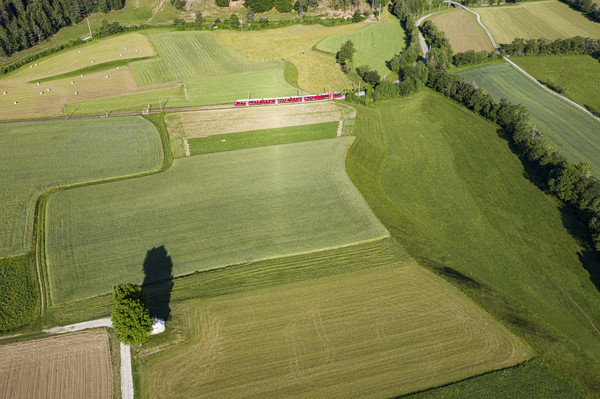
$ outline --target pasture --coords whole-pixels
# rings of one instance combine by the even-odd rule
[[[139,116],[118,118],[40,122],[0,125],[0,162],[3,166],[0,173],[0,257],[12,256],[28,252],[31,248],[33,217],[37,199],[44,192],[52,188],[70,184],[141,173],[159,169],[162,159],[159,134],[151,123]]]
[[[235,295],[224,296],[208,300],[191,300],[176,306],[179,328],[185,328],[185,340],[180,344],[141,358],[138,369],[140,397],[205,398],[252,396],[257,397],[310,397],[347,398],[350,391],[356,397],[390,397],[443,384],[495,369],[511,366],[531,357],[530,349],[452,287],[411,262],[402,264]]]
[[[102,330],[96,330],[1,346],[0,347],[0,395],[4,398],[53,398],[70,399],[89,398],[108,399],[113,398],[112,374],[107,333]]]
[[[561,151],[572,161],[576,163],[585,160],[590,161],[592,173],[600,175],[600,137],[597,133],[600,129],[600,122],[563,100],[551,94],[533,82],[507,63],[501,63],[463,70],[457,73],[459,77],[469,82],[473,82],[493,95],[496,101],[505,98],[515,104],[523,103],[530,112],[532,121],[537,130],[544,132],[548,141]]]
[[[234,109],[211,110],[166,114],[165,119],[171,138],[182,138],[205,137],[210,135],[287,127],[338,121],[355,117],[356,111],[351,107],[339,102],[331,101],[327,102],[299,104],[280,106],[268,106],[252,108],[248,107],[242,107]]]
[[[347,33],[328,36],[317,43],[315,48],[330,54],[334,57],[344,43],[349,40],[353,41],[356,52],[351,60],[354,68],[364,65],[368,65],[377,70],[382,78],[391,71],[386,67],[386,61],[390,60],[404,49],[405,45],[405,33],[399,22],[381,22],[369,24],[358,30]]]
[[[494,50],[492,45],[487,35],[477,22],[475,15],[467,11],[460,8],[451,8],[451,9],[437,13],[429,18],[439,29],[443,31],[449,40],[453,50],[455,53],[462,52],[469,50],[482,51],[490,51]]]
[[[327,92],[330,88],[338,91],[351,88],[352,84],[335,63],[331,56],[312,50],[313,46],[326,37],[355,31],[362,28],[364,24],[349,24],[332,27],[326,27],[319,25],[296,25],[283,28],[241,32],[222,30],[215,33],[220,42],[225,46],[233,48],[245,57],[252,58],[251,63],[260,63],[272,60],[288,60],[294,63],[298,70],[298,81],[300,88],[314,93]]]
[[[600,81],[600,63],[590,56],[582,55],[573,55],[571,56],[520,57],[511,57],[511,60],[527,71],[531,75],[539,81],[557,86],[562,86],[566,89],[562,94],[596,114],[600,115]]]
[[[486,309],[523,336],[545,362],[561,375],[567,376],[589,392],[600,392],[600,369],[596,361],[600,356],[600,297],[595,276],[588,271],[599,268],[598,258],[574,238],[564,225],[570,223],[570,216],[561,214],[557,204],[526,179],[522,164],[512,152],[504,139],[498,136],[497,127],[443,96],[426,90],[409,99],[386,102],[374,109],[361,107],[357,115],[354,133],[357,137],[347,155],[347,171],[382,222],[415,259],[460,287]]]
[[[600,25],[588,19],[578,11],[572,9],[566,4],[556,1],[538,1],[534,2],[520,3],[514,6],[494,7],[479,7],[475,10],[481,15],[481,21],[491,33],[497,43],[510,43],[516,38],[545,38],[549,39],[566,38],[575,36],[592,37],[600,37]]]
[[[294,143],[307,141],[324,139],[336,137],[338,128],[338,122],[323,123],[307,125],[286,127],[235,133],[217,134],[188,140],[191,155],[197,155],[218,152],[274,145]]]
[[[163,246],[172,260],[175,276],[257,260],[342,246],[383,237],[388,235],[347,177],[344,167],[344,155],[353,138],[342,138],[227,152],[176,159],[170,169],[163,173],[129,180],[79,188],[58,192],[49,199],[47,210],[46,245],[48,277],[51,299],[54,304],[92,297],[109,292],[114,284],[122,282],[141,283],[144,278],[142,266],[149,250]]]

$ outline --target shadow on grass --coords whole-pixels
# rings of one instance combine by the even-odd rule
[[[150,316],[168,320],[171,312],[170,305],[171,294],[173,287],[173,277],[172,273],[173,263],[164,246],[153,248],[147,252],[143,265],[143,270],[145,277],[142,286],[148,297],[148,304]]]

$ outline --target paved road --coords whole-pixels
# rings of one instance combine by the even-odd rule
[[[426,56],[429,50],[425,39],[420,30],[418,30],[418,32],[419,42],[422,50],[422,54],[423,58],[426,58]],[[440,11],[432,13],[431,13],[424,16],[420,18],[416,21],[416,25],[418,28],[423,21],[424,20],[430,16],[440,12]]]

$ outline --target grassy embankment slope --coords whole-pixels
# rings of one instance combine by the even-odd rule
[[[257,260],[341,246],[386,236],[387,232],[377,220],[347,177],[343,165],[343,156],[352,138],[336,139],[236,151],[175,160],[172,167],[164,173],[130,180],[63,191],[55,194],[49,199],[46,235],[50,293],[54,304],[91,297],[109,292],[113,284],[123,281],[141,283],[144,277],[142,265],[149,250],[163,245],[173,261],[173,275],[180,275]]]
[[[78,120],[0,125],[0,161],[3,165],[0,179],[2,186],[0,193],[0,257],[12,256],[28,252],[31,248],[33,218],[36,200],[44,192],[54,187],[106,178],[135,174],[158,169],[161,163],[160,140],[158,133],[152,124],[140,117],[126,117],[115,119]]]
[[[356,52],[353,57],[353,65],[355,68],[363,65],[368,65],[373,69],[377,70],[382,78],[391,71],[386,67],[386,61],[388,61],[403,50],[405,46],[405,35],[404,31],[398,22],[381,22],[370,24],[359,30],[348,33],[340,34],[329,36],[323,39],[316,44],[316,49],[326,52],[334,57],[344,43],[349,40],[353,42]]]
[[[491,33],[497,43],[510,43],[516,38],[545,38],[550,39],[567,38],[575,36],[592,37],[600,37],[600,25],[588,19],[579,12],[572,9],[566,4],[556,1],[541,1],[537,2],[525,2],[515,6],[493,7],[477,7],[473,9],[480,14],[482,22]]]
[[[531,57],[511,57],[511,60],[527,71],[531,75],[539,81],[552,84],[554,87],[563,86],[565,89],[562,94],[596,114],[600,115],[600,74],[600,63],[590,56],[582,55],[573,55],[571,56],[553,56]]]
[[[438,13],[428,18],[441,30],[443,31],[449,40],[453,50],[455,53],[469,50],[482,51],[492,51],[493,47],[486,33],[479,25],[474,14],[460,8],[452,8]]]
[[[503,97],[516,104],[522,103],[530,111],[533,123],[539,131],[544,132],[549,142],[558,148],[572,161],[576,163],[585,160],[590,161],[592,173],[600,175],[600,137],[597,133],[600,129],[600,122],[563,100],[540,87],[507,63],[502,63],[468,69],[458,72],[458,76],[483,88],[492,94],[497,102]]]
[[[486,308],[527,339],[541,358],[562,374],[567,375],[590,393],[600,391],[599,369],[596,360],[600,355],[600,295],[588,271],[599,268],[597,256],[587,252],[569,233],[564,224],[569,224],[552,199],[546,196],[524,177],[523,167],[504,140],[498,137],[496,127],[449,100],[425,90],[409,99],[387,102],[376,108],[360,108],[354,131],[358,137],[348,153],[347,164],[348,172],[382,222],[416,259],[454,282]]]

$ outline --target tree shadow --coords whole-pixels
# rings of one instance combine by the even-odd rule
[[[169,319],[171,310],[170,305],[171,294],[173,286],[173,277],[172,273],[173,263],[164,246],[151,248],[147,253],[143,265],[143,270],[145,277],[142,286],[147,295],[149,311],[151,317],[157,317],[166,321]]]

